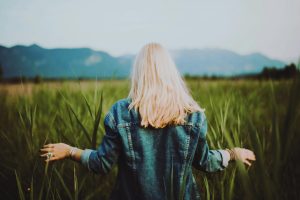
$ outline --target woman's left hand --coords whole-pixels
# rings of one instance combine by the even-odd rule
[[[249,166],[251,166],[251,162],[255,161],[256,159],[254,152],[248,149],[236,147],[231,150],[234,152],[235,156],[234,160],[239,160]]]
[[[44,145],[42,149],[39,150],[43,153],[45,153],[40,155],[41,157],[45,157],[48,158],[44,161],[48,162],[51,161],[65,159],[63,158],[69,157],[69,153],[71,148],[71,146],[64,143],[56,143],[54,144],[50,144]]]

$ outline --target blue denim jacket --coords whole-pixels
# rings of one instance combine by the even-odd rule
[[[110,199],[139,199],[143,200],[170,199],[200,199],[199,191],[192,173],[192,166],[197,169],[209,172],[214,172],[222,170],[228,165],[229,156],[224,150],[210,150],[206,141],[207,123],[204,112],[196,112],[189,114],[186,118],[186,123],[182,125],[173,125],[158,129],[154,128],[145,128],[140,125],[141,120],[139,113],[133,109],[129,110],[130,99],[122,99],[114,104],[105,117],[104,124],[106,133],[103,138],[102,142],[96,150],[89,149],[85,149],[81,156],[81,163],[91,172],[105,174],[109,172],[115,162],[118,164],[118,173],[116,182]]]

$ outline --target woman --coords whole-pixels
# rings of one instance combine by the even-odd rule
[[[83,150],[61,143],[45,145],[41,151],[45,153],[40,156],[47,157],[46,162],[68,158],[81,163],[89,170],[95,173],[108,173],[116,161],[119,167],[117,179],[114,189],[111,195],[111,199],[168,199],[173,196],[177,200],[180,196],[186,199],[199,199],[200,197],[192,172],[192,167],[208,172],[213,172],[223,170],[227,167],[229,160],[240,160],[250,166],[255,157],[252,151],[241,148],[236,148],[224,150],[210,150],[206,141],[207,121],[203,110],[191,96],[174,63],[166,49],[155,43],[151,43],[144,46],[136,57],[133,70],[131,88],[128,98],[117,101],[111,108],[104,119],[104,124],[106,133],[97,150],[87,149]]]

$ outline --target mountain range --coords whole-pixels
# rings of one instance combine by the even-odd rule
[[[127,55],[115,57],[103,51],[96,51],[89,48],[64,48],[46,49],[35,44],[30,46],[25,46],[19,45],[11,47],[0,46],[0,64],[2,68],[4,78],[18,77],[22,76],[29,77],[34,77],[38,75],[47,78],[108,78],[115,77],[119,78],[126,77],[130,74],[132,64],[135,55]],[[246,55],[241,55],[232,51],[221,49],[205,48],[207,49],[190,49],[172,50],[170,52],[179,70],[182,74],[197,75],[221,75],[226,76],[253,73],[258,73],[266,66],[270,66],[279,68],[286,66],[285,62],[278,60],[269,58],[263,54],[257,53]]]

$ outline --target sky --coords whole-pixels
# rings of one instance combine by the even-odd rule
[[[146,1],[142,0],[30,0],[0,0],[0,44],[8,47],[18,44],[26,45],[37,44],[46,48],[61,48],[86,47],[106,51],[115,56],[127,54],[136,54],[143,45],[150,42],[158,42],[169,49],[196,48],[219,48],[231,50],[241,54],[260,52],[272,58],[288,61],[297,61],[300,57],[300,0],[150,0]]]

